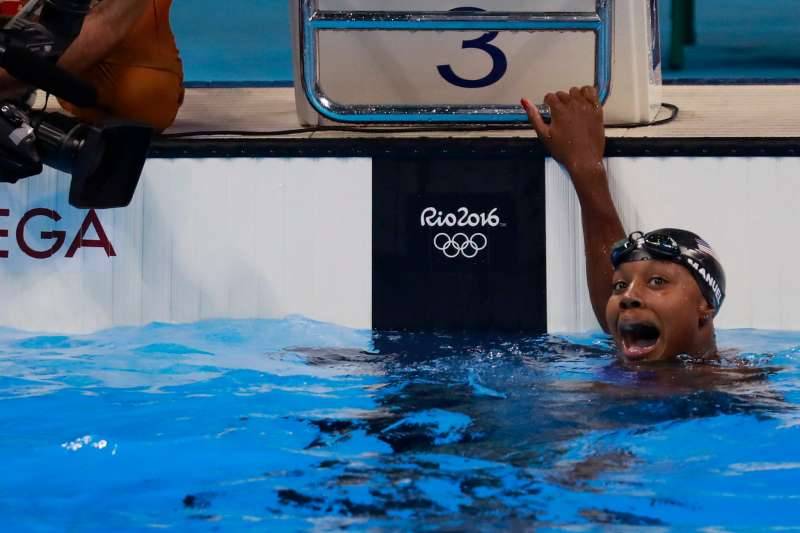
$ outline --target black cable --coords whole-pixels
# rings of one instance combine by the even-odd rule
[[[606,126],[607,129],[628,129],[662,125],[671,122],[677,118],[680,110],[678,106],[670,103],[663,103],[660,105],[670,111],[670,115],[662,119],[657,120],[651,123],[639,124],[641,123],[623,124]]]
[[[269,137],[308,133],[326,132],[333,131],[352,133],[390,134],[399,133],[432,133],[455,132],[487,132],[500,131],[531,130],[531,125],[526,124],[488,125],[462,125],[450,126],[446,125],[432,127],[428,126],[406,127],[336,126],[324,126],[268,131],[220,130],[195,131],[176,133],[161,134],[156,138],[163,139],[169,139],[193,137],[228,136],[248,137],[246,136]],[[662,102],[661,106],[671,111],[669,116],[651,123],[639,124],[626,124],[605,126],[608,129],[625,129],[657,126],[672,122],[679,115],[679,109],[676,105]]]

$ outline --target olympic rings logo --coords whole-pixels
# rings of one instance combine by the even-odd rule
[[[487,237],[482,233],[476,233],[470,236],[461,232],[451,236],[445,233],[440,233],[435,236],[433,242],[436,249],[441,251],[447,258],[453,259],[460,256],[469,259],[475,258],[481,250],[485,249],[488,243]]]

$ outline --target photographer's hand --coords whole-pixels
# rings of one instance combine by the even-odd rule
[[[565,167],[569,174],[580,202],[587,268],[587,280],[594,313],[603,329],[609,331],[605,321],[605,308],[612,291],[613,269],[610,260],[610,251],[614,243],[625,237],[624,230],[610,194],[607,175],[603,162],[605,140],[602,109],[594,87],[583,87],[582,89],[572,88],[569,93],[548,94],[544,100],[551,108],[551,124],[546,124],[535,106],[524,97],[521,102],[539,138],[555,159]]]

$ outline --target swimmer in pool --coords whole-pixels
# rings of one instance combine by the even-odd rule
[[[715,331],[713,321],[725,297],[725,278],[723,270],[709,245],[698,236],[688,231],[669,228],[626,235],[610,194],[607,175],[603,162],[605,143],[603,112],[595,88],[585,87],[547,95],[544,100],[551,110],[551,124],[546,124],[535,106],[525,98],[522,103],[538,136],[551,154],[569,173],[581,206],[587,264],[587,278],[593,310],[604,331],[612,335],[622,358],[627,362],[644,363],[672,361],[683,355],[697,361],[718,359]]]

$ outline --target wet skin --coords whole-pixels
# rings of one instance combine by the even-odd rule
[[[683,266],[667,261],[647,260],[624,263],[614,272],[612,280],[612,293],[606,306],[606,325],[615,342],[624,361],[635,363],[672,361],[680,354],[688,354],[694,358],[705,359],[716,356],[713,323],[713,310],[702,295],[696,281]]]

